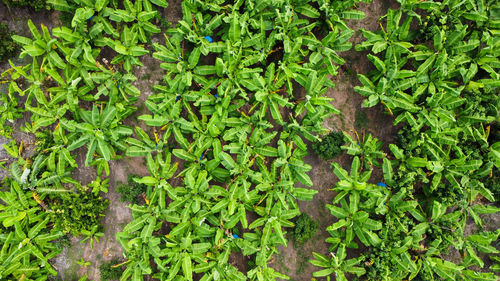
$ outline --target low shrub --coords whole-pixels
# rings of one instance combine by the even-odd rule
[[[102,263],[99,268],[100,272],[100,280],[104,281],[119,280],[121,276],[122,272],[122,268],[120,267],[113,268],[113,266],[119,264],[120,262],[116,259],[110,260],[112,261]]]
[[[0,22],[0,61],[2,61],[12,57],[16,54],[16,49],[17,51],[16,45],[11,38],[12,34],[6,24]]]
[[[2,0],[3,3],[10,7],[30,7],[34,9],[35,11],[39,11],[45,8],[46,8],[46,0]]]
[[[78,192],[66,194],[55,199],[50,206],[53,211],[52,216],[52,220],[57,228],[61,229],[65,233],[70,233],[73,235],[78,235],[82,233],[82,231],[91,231],[94,226],[97,225],[101,226],[100,221],[103,216],[105,211],[109,205],[109,201],[94,193],[88,192],[82,187]]]
[[[300,244],[301,244],[313,237],[316,232],[318,228],[318,223],[305,213],[303,213],[296,219],[295,224],[295,226],[292,232],[291,231],[291,235],[294,241]]]
[[[319,156],[324,160],[329,160],[339,156],[342,152],[341,146],[345,144],[343,133],[340,131],[333,131],[324,137],[321,141],[317,141],[312,144],[312,148],[315,154]]]
[[[143,184],[138,183],[133,180],[134,177],[138,177],[135,175],[129,175],[127,180],[127,184],[121,184],[117,189],[117,190],[121,195],[121,201],[124,202],[129,202],[133,204],[139,204],[140,200],[139,199],[142,193],[146,192],[147,186]]]

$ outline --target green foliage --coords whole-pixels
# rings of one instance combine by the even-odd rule
[[[133,220],[117,236],[129,261],[121,279],[142,280],[144,274],[162,280],[178,279],[263,280],[288,279],[268,265],[280,244],[286,246],[285,228],[294,226],[291,220],[300,214],[296,200],[312,200],[316,190],[298,187],[296,183],[313,186],[307,172],[313,168],[302,160],[308,154],[305,140],[314,141],[327,132],[322,123],[326,117],[338,112],[330,103],[332,99],[325,96],[326,90],[334,85],[327,75],[337,75],[338,65],[345,63],[338,53],[350,49],[352,44],[347,40],[355,33],[347,27],[344,19],[361,19],[364,14],[353,9],[354,0],[344,7],[332,1],[320,1],[317,6],[311,1],[232,1],[221,8],[221,1],[183,1],[182,6],[182,20],[166,33],[164,44],[155,43],[153,57],[161,61],[161,66],[166,72],[163,84],[154,86],[156,93],[144,103],[150,112],[137,118],[154,129],[148,132],[136,126],[134,137],[127,138],[126,156],[145,157],[149,175],[136,181],[148,185],[145,206],[131,205]],[[240,251],[247,258],[256,262],[246,272],[241,272],[227,261],[233,251]],[[183,182],[171,186],[173,174]],[[247,215],[253,213],[257,218],[251,224],[247,220]],[[169,229],[162,227],[167,221]]]
[[[7,191],[0,191],[0,241],[2,246],[0,258],[0,278],[3,280],[16,280],[27,278],[32,280],[43,279],[50,275],[55,276],[57,272],[48,261],[57,255],[61,251],[52,242],[63,236],[63,233],[49,224],[49,215],[45,212],[41,211],[41,207],[37,201],[34,193],[23,191],[21,187],[14,181],[7,179],[5,182],[10,184],[10,188],[2,185],[2,189]]]
[[[119,262],[117,259],[113,259],[112,261],[106,262],[101,263],[99,267],[100,275],[100,280],[105,281],[119,280],[123,270],[122,267],[118,266],[119,267],[114,267],[114,266],[119,264]]]
[[[0,92],[0,135],[5,137],[10,138],[13,130],[11,125],[13,125],[15,120],[22,117],[22,112],[23,110],[18,107],[18,99],[16,95],[11,93],[7,94]]]
[[[47,0],[2,0],[2,2],[6,5],[10,7],[28,7],[32,8],[36,11],[39,11],[43,9],[47,8],[46,1]]]
[[[67,193],[61,198],[51,198],[50,207],[52,209],[51,220],[55,225],[56,228],[60,229],[65,233],[69,233],[73,235],[78,235],[82,234],[89,236],[96,232],[95,226],[100,226],[100,221],[109,204],[108,200],[105,200],[97,194],[91,192],[87,192],[87,188],[77,188],[76,192]]]
[[[339,156],[342,152],[341,146],[345,144],[344,135],[341,131],[331,131],[328,135],[324,136],[321,140],[317,140],[313,142],[311,146],[316,155],[320,156],[324,160],[329,160]]]
[[[380,163],[378,159],[382,158],[385,154],[380,150],[382,146],[382,142],[378,141],[379,140],[371,135],[372,134],[365,135],[364,134],[360,140],[358,133],[355,131],[357,140],[353,139],[350,135],[344,132],[344,138],[347,142],[347,146],[342,146],[341,148],[346,150],[347,154],[355,156],[359,156],[363,164],[366,169],[372,169],[373,166],[380,167]]]
[[[318,222],[314,220],[308,215],[306,213],[302,213],[294,222],[295,226],[291,232],[291,236],[297,243],[301,244],[307,241],[312,238],[317,231],[318,227]]]
[[[87,268],[87,266],[91,265],[91,263],[87,261],[84,260],[83,257],[79,260],[81,261],[77,261],[77,264],[85,268]]]
[[[313,186],[307,173],[313,168],[304,162],[309,140],[322,157],[336,154],[341,148],[354,157],[349,173],[335,162],[332,167],[339,180],[334,189],[338,194],[327,208],[337,221],[328,227],[330,248],[329,255],[314,253],[313,264],[322,268],[314,277],[335,275],[337,280],[347,280],[346,273],[370,280],[495,280],[493,273],[472,271],[485,266],[478,253],[499,254],[492,244],[498,239],[499,231],[486,231],[481,215],[496,213],[499,209],[493,204],[500,159],[500,143],[493,122],[498,119],[498,3],[491,1],[404,1],[400,11],[390,10],[381,20],[381,31],[362,31],[367,40],[356,48],[368,51],[375,70],[359,77],[362,85],[355,89],[367,98],[363,106],[370,107],[382,102],[397,124],[407,125],[400,133],[399,143],[382,152],[382,143],[371,135],[355,138],[337,133],[329,141],[318,142],[327,131],[322,125],[324,119],[337,111],[325,95],[343,59],[339,54],[353,47],[349,39],[354,34],[345,21],[364,18],[364,13],[355,9],[359,1],[207,1],[183,0],[181,21],[165,32],[165,42],[151,45],[150,37],[162,30],[152,23],[160,17],[156,7],[168,7],[165,0],[119,1],[48,0],[54,9],[72,16],[65,27],[39,29],[29,20],[30,37],[12,36],[22,49],[20,57],[30,59],[26,66],[14,66],[0,77],[10,85],[0,101],[3,111],[0,121],[12,123],[25,110],[31,114],[23,129],[37,135],[38,154],[31,159],[23,159],[22,144],[15,141],[5,147],[9,154],[18,159],[10,168],[10,193],[2,193],[0,239],[4,245],[0,256],[2,279],[42,279],[55,272],[46,263],[58,250],[53,241],[64,233],[81,234],[92,244],[102,236],[99,220],[108,203],[98,195],[108,190],[108,180],[102,176],[111,172],[108,162],[121,156],[144,157],[149,174],[120,189],[124,199],[132,201],[144,193],[145,205],[131,204],[133,220],[116,236],[127,259],[120,280],[143,280],[144,274],[160,280],[272,280],[289,278],[268,266],[279,245],[287,246],[286,231],[300,213],[296,200],[311,200],[317,190],[297,187],[297,183]],[[151,50],[167,74],[144,103],[149,111],[137,118],[152,129],[128,128],[123,121],[134,113],[140,92],[133,84],[137,79],[131,72]],[[84,189],[69,175],[77,166],[75,149],[85,146],[85,166],[95,166],[100,176]],[[245,273],[227,261],[235,250],[253,262]],[[312,233],[315,225],[302,216],[296,221],[299,241]],[[451,246],[463,255],[454,264],[442,258]],[[347,248],[369,247],[368,252],[347,259]],[[376,185],[369,181],[373,171],[382,168],[384,182]],[[476,223],[480,232],[465,235],[467,221]],[[43,231],[56,234],[37,239]],[[8,134],[10,129],[2,124],[2,134]]]
[[[342,147],[355,156],[349,173],[333,162],[334,172],[340,180],[334,188],[337,194],[328,210],[338,220],[326,229],[332,235],[326,240],[337,253],[331,257],[315,254],[314,265],[325,268],[315,273],[315,277],[336,274],[338,280],[348,280],[344,276],[346,272],[355,274],[364,280],[498,280],[497,275],[485,268],[485,262],[480,254],[499,254],[493,244],[498,238],[500,230],[487,231],[482,219],[484,215],[498,213],[500,209],[493,204],[500,158],[499,145],[494,122],[499,117],[500,99],[498,92],[498,3],[491,1],[402,1],[402,10],[390,10],[381,19],[381,31],[362,31],[366,40],[357,46],[357,50],[370,50],[368,57],[375,69],[367,74],[358,74],[362,85],[354,89],[368,98],[362,103],[368,108],[380,102],[402,127],[398,134],[398,144],[389,144],[390,154],[382,151],[382,144],[370,135],[361,141],[349,140],[349,145]],[[344,247],[357,248],[362,246],[370,248],[366,253],[345,261]],[[383,181],[377,185],[370,183],[370,176],[375,166],[383,169]],[[444,258],[452,248],[461,255],[450,260]],[[465,231],[476,228],[469,223],[477,225],[478,232]],[[418,30],[409,30],[416,23]]]
[[[139,204],[141,195],[146,192],[147,188],[147,185],[139,183],[133,180],[133,179],[137,177],[136,175],[131,175],[131,173],[128,177],[127,182],[126,184],[121,184],[117,187],[117,191],[121,194],[121,201],[124,202],[124,201],[129,202],[133,204]]]
[[[116,154],[114,148],[126,149],[123,141],[124,137],[132,134],[132,130],[125,126],[120,125],[120,120],[117,114],[117,109],[113,106],[109,105],[104,109],[100,111],[95,105],[91,111],[79,111],[80,115],[85,123],[78,123],[73,120],[69,121],[63,121],[62,125],[68,130],[75,133],[78,137],[68,146],[68,150],[71,151],[87,144],[87,152],[85,161],[85,165],[89,165],[93,159],[95,151],[107,161],[109,161]]]
[[[11,37],[13,33],[8,28],[7,24],[0,22],[0,61],[2,61],[11,57],[15,55],[17,51],[17,46],[14,42]]]

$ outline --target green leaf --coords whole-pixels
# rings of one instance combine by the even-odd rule
[[[23,47],[25,48],[24,49],[22,53],[27,53],[29,56],[34,57],[40,56],[44,54],[45,52],[45,50],[38,47],[34,45],[27,45]]]
[[[341,14],[343,19],[352,20],[359,20],[364,18],[365,17],[365,13],[359,10],[355,10],[353,9],[351,10],[342,12],[342,14]]]
[[[240,41],[241,32],[241,28],[238,16],[240,14],[238,13],[233,12],[231,16],[231,19],[229,31],[229,38],[230,40],[233,44],[239,41]]]
[[[87,135],[83,135],[78,139],[74,141],[67,147],[68,151],[71,151],[76,149],[82,146],[91,140],[91,136]]]
[[[254,152],[262,156],[269,157],[277,157],[278,155],[278,150],[274,147],[268,146],[264,146],[262,147],[258,147],[254,148]]]
[[[385,73],[386,72],[385,63],[376,56],[369,54],[367,57],[375,66],[381,73]]]
[[[311,201],[313,200],[314,195],[318,193],[318,191],[317,190],[302,188],[294,188],[293,193],[293,194],[298,200]]]
[[[383,169],[384,179],[388,185],[393,185],[394,183],[394,182],[393,178],[394,174],[390,160],[386,158],[384,158],[383,161]]]
[[[100,139],[98,139],[98,149],[100,153],[104,158],[107,161],[111,160],[112,155],[108,144],[104,141]]]
[[[182,149],[173,149],[172,152],[177,158],[187,161],[194,162],[198,159],[195,156],[190,153],[189,153]]]
[[[201,53],[201,48],[199,47],[195,48],[194,48],[192,52],[190,54],[188,60],[189,65],[187,66],[191,69],[193,69],[198,63]]]
[[[52,51],[50,51],[47,56],[50,62],[60,69],[64,69],[66,65],[64,62],[57,53],[58,52]]]
[[[134,181],[138,183],[147,185],[151,186],[155,186],[158,185],[158,180],[155,178],[150,176],[146,176],[139,179],[138,178],[134,178]]]
[[[297,12],[307,17],[312,18],[319,18],[320,16],[320,14],[317,9],[308,4],[307,4],[296,7],[295,9]]]
[[[193,279],[192,266],[192,262],[190,257],[188,253],[184,253],[183,258],[182,267],[184,276],[188,281],[192,281]]]
[[[155,5],[165,8],[169,7],[168,6],[168,2],[165,0],[148,0]]]
[[[343,209],[336,206],[331,205],[327,204],[326,206],[330,213],[336,217],[341,219],[346,218],[349,216],[349,213]]]
[[[162,126],[168,123],[169,121],[169,119],[167,117],[156,115],[154,117],[150,115],[142,115],[138,117],[138,120],[144,121],[148,126],[153,126],[157,127],[158,126]]]
[[[416,74],[416,76],[419,76],[423,74],[427,74],[432,66],[434,62],[436,56],[432,55],[428,57],[425,62],[418,67]]]
[[[419,157],[409,157],[411,158],[407,159],[407,163],[412,167],[417,168],[421,168],[426,167],[428,162],[427,159]]]
[[[333,273],[335,272],[335,268],[326,268],[328,269],[324,269],[313,273],[313,276],[316,277],[320,277],[329,276]]]
[[[116,109],[114,106],[108,105],[101,115],[100,123],[102,128],[108,128],[113,120],[115,119],[116,113]]]
[[[95,138],[90,139],[90,143],[87,147],[87,151],[85,161],[85,166],[89,166],[92,161],[94,152],[97,148],[98,143]]]
[[[294,174],[296,179],[297,179],[302,183],[305,185],[310,186],[314,185],[313,184],[312,180],[310,178],[307,174],[307,173],[302,171],[298,171],[296,170]]]
[[[237,165],[231,156],[227,153],[222,151],[222,152],[219,153],[219,158],[221,161],[221,162],[226,169],[232,170],[236,168],[237,166]]]

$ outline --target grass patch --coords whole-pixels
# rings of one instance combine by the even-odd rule
[[[368,128],[368,118],[366,113],[362,110],[358,109],[355,113],[355,127],[357,130],[361,129]]]
[[[146,192],[147,186],[143,184],[140,184],[134,181],[133,178],[138,176],[134,175],[129,175],[127,180],[127,184],[120,184],[120,185],[117,189],[117,190],[121,195],[121,199],[119,199],[123,202],[129,202],[135,204],[139,204],[140,202],[140,197],[142,193]]]
[[[342,152],[341,146],[345,143],[343,133],[339,131],[334,131],[324,137],[321,141],[317,141],[312,144],[312,148],[315,154],[319,156],[324,160],[329,160],[339,156]]]
[[[295,221],[295,226],[291,234],[292,239],[298,244],[302,244],[312,238],[316,232],[318,228],[318,222],[314,220],[308,215],[306,213],[302,213]]]
[[[123,270],[122,267],[118,267],[114,268],[112,267],[120,263],[117,259],[110,260],[112,261],[102,263],[99,268],[100,274],[101,279],[99,280],[106,281],[116,280],[120,279]]]

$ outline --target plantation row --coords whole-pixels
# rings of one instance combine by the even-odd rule
[[[326,229],[332,235],[327,240],[336,254],[326,256],[315,253],[314,265],[325,267],[314,276],[327,276],[335,273],[337,280],[345,280],[344,272],[353,273],[367,280],[499,280],[493,272],[500,272],[500,260],[498,248],[499,225],[484,225],[481,215],[498,213],[500,209],[492,203],[500,201],[500,98],[499,53],[500,4],[494,1],[401,1],[401,10],[388,10],[378,32],[363,30],[364,41],[356,49],[369,51],[368,58],[376,68],[366,75],[357,74],[362,85],[354,89],[366,97],[363,105],[370,108],[380,102],[395,119],[394,124],[402,124],[397,144],[389,144],[389,154],[381,150],[382,144],[371,136],[357,142],[345,135],[349,145],[342,147],[354,157],[350,172],[333,162],[334,172],[340,180],[333,190],[338,194],[327,208],[338,221]],[[382,168],[385,182],[376,185],[369,182],[373,168]],[[368,252],[351,259],[346,259],[346,248],[368,247]],[[445,257],[454,249],[461,255],[457,262]],[[474,227],[471,223],[477,225],[478,233],[466,234]],[[484,268],[487,261],[492,265],[488,268]]]
[[[165,43],[151,45],[151,37],[162,31],[153,23],[160,7],[167,7],[166,0],[48,0],[54,9],[74,15],[70,25],[49,30],[42,24],[41,31],[29,20],[32,38],[12,36],[32,62],[23,66],[14,65],[0,76],[9,85],[0,119],[2,135],[9,136],[12,129],[7,122],[26,115],[31,119],[21,129],[36,135],[37,154],[32,157],[22,158],[23,144],[13,141],[5,148],[16,161],[10,165],[10,176],[4,181],[5,191],[1,191],[0,225],[0,279],[44,280],[57,273],[48,261],[62,251],[58,242],[64,234],[82,235],[93,244],[103,235],[99,221],[108,203],[99,196],[108,189],[109,161],[123,156],[144,158],[149,175],[134,181],[147,186],[144,204],[131,204],[133,219],[117,236],[126,258],[121,280],[143,280],[145,274],[161,280],[272,280],[289,278],[268,265],[279,245],[287,246],[286,229],[294,226],[293,219],[300,214],[296,200],[312,200],[316,192],[307,173],[312,167],[302,160],[309,153],[307,143],[320,141],[327,130],[321,125],[326,118],[337,112],[324,92],[335,85],[329,79],[344,62],[339,53],[351,49],[353,32],[345,21],[364,18],[364,13],[355,9],[357,1],[218,1],[183,0],[181,21],[164,33]],[[338,195],[326,208],[339,220],[328,228],[331,255],[315,254],[312,263],[319,268],[314,277],[333,276],[338,280],[347,280],[345,274],[365,280],[497,280],[493,273],[471,270],[473,266],[484,267],[485,252],[492,261],[498,252],[493,245],[500,232],[483,230],[481,215],[500,211],[492,203],[499,199],[500,137],[498,126],[500,99],[498,94],[499,4],[493,1],[435,2],[404,1],[400,11],[389,10],[378,32],[362,31],[366,40],[355,48],[372,52],[367,56],[376,68],[369,75],[358,75],[362,85],[354,89],[366,97],[365,107],[382,103],[402,126],[398,144],[389,144],[390,154],[381,150],[382,145],[375,137],[355,140],[345,133],[346,152],[354,156],[350,173],[334,162],[332,168],[340,180],[334,188]],[[131,129],[122,122],[137,110],[140,92],[134,85],[133,66],[141,66],[140,57],[149,53],[160,62],[166,74],[145,102],[148,113],[138,116],[141,125]],[[95,167],[99,176],[85,187],[71,177],[79,153],[84,155],[84,165]],[[250,261],[245,269],[230,265],[230,256],[239,252]],[[442,259],[452,245],[464,258],[457,264]],[[385,183],[369,184],[372,170],[383,169]],[[365,254],[347,260],[347,248],[367,247]],[[481,231],[465,238],[465,226],[471,218]],[[498,263],[489,270],[500,270]]]

